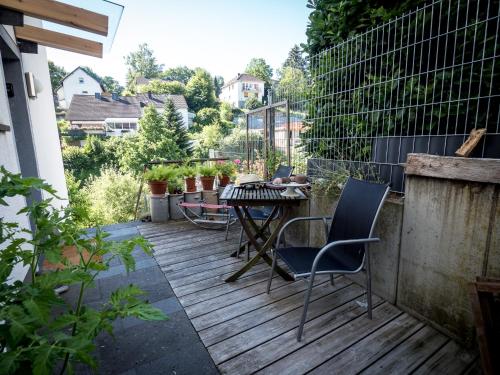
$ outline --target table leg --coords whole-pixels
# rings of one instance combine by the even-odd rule
[[[265,230],[271,223],[273,218],[276,214],[279,209],[278,207],[274,207],[271,213],[262,226],[258,227],[254,220],[251,217],[246,207],[242,207],[242,209],[245,214],[246,219],[255,232],[255,239],[262,238],[265,242],[267,239],[265,235]],[[245,246],[250,246],[250,241],[245,241],[238,250],[235,251],[229,256],[236,257],[241,253],[241,251],[245,249]]]
[[[255,256],[238,270],[238,271],[224,280],[227,282],[235,281],[255,265],[261,258],[271,265],[271,258],[266,253],[271,247],[279,232],[288,219],[289,214],[289,210],[285,208],[284,212],[276,228],[267,239],[265,243],[261,246],[253,235],[249,224],[243,221],[243,215],[240,209],[235,209],[236,213],[242,224],[251,244],[256,248],[257,252]],[[277,265],[275,271],[287,281],[292,281],[293,279],[287,272]]]

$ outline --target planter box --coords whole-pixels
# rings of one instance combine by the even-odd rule
[[[185,192],[184,195],[184,201],[187,203],[199,203],[202,199],[202,193],[200,192]],[[198,215],[200,215],[203,209],[199,208],[191,208],[190,210],[194,213]],[[189,214],[189,211],[186,212],[192,217],[196,216],[193,214]]]
[[[184,196],[183,194],[169,194],[168,197],[168,204],[170,216],[170,219],[174,220],[178,220],[184,218],[177,205],[181,202],[179,201],[183,200]]]
[[[150,202],[151,222],[165,222],[169,219],[168,200],[168,196],[158,196],[150,195]]]

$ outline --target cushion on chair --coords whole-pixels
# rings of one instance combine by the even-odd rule
[[[306,247],[287,247],[285,248],[280,248],[276,250],[280,259],[284,261],[294,274],[301,274],[311,272],[312,266],[315,258],[321,249],[322,248]],[[344,271],[355,271],[360,265],[360,263],[356,256],[350,257],[342,253],[342,258],[335,255],[335,250],[333,249],[322,256],[322,257],[316,271],[327,271],[331,270]]]

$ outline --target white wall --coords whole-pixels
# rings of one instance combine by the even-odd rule
[[[0,132],[0,165],[4,166],[9,171],[15,173],[20,173],[20,169],[17,151],[11,119],[2,64],[0,64],[0,123],[11,126],[11,131],[5,132]],[[22,197],[6,198],[7,206],[0,206],[0,217],[6,222],[17,222],[23,228],[29,229],[30,225],[29,221],[26,215],[17,215],[18,211],[26,206],[26,200]],[[11,276],[11,281],[22,280],[26,276],[27,268],[20,265],[15,267]]]
[[[102,94],[102,89],[99,83],[82,69],[78,68],[78,69],[66,78],[63,83],[63,89],[64,91],[62,104],[59,105],[65,109],[69,108],[72,99],[75,94],[93,95],[97,92]],[[83,78],[84,82],[80,84],[79,79]],[[61,99],[58,93],[58,97],[61,103]]]
[[[248,82],[242,81],[238,81],[228,86],[223,88],[221,94],[221,100],[230,103],[232,106],[240,108],[239,103],[244,102],[248,99],[256,92],[258,100],[261,101],[264,94],[264,83]],[[251,94],[247,97],[244,97],[243,84],[251,84],[252,86],[256,84],[258,85],[257,91],[252,90],[248,92]]]
[[[34,144],[39,173],[39,176],[52,186],[63,200],[55,203],[56,206],[67,205],[67,190],[62,159],[61,148],[58,132],[53,99],[49,72],[45,47],[38,45],[38,54],[22,54],[22,64],[24,72],[32,72],[35,78],[35,86],[40,88],[36,98],[28,98],[28,105],[31,121]],[[41,22],[25,16],[25,22],[31,24],[38,22],[41,27]]]

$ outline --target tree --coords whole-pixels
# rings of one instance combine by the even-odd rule
[[[205,107],[214,107],[216,102],[215,90],[212,77],[205,69],[197,68],[194,75],[188,82],[186,86],[186,98],[190,109],[196,112]]]
[[[263,58],[252,58],[246,68],[245,72],[261,79],[265,82],[264,89],[263,101],[267,104],[267,95],[268,91],[271,87],[272,80],[273,70],[266,62]]]
[[[219,148],[224,137],[221,129],[219,124],[217,123],[206,126],[198,133],[193,134],[193,138],[195,142],[194,155],[199,158],[205,158],[209,156],[209,150],[212,149],[219,149]]]
[[[186,85],[191,77],[195,74],[194,70],[189,68],[186,66],[177,66],[179,67],[170,68],[166,69],[161,75],[162,78],[167,81],[177,81],[182,83]]]
[[[151,93],[160,94],[184,95],[186,90],[185,85],[178,81],[165,81],[158,79],[152,79],[148,84],[144,85],[136,85],[136,91],[140,93],[153,92]]]
[[[302,70],[290,66],[286,66],[281,73],[281,78],[278,84],[277,89],[280,97],[289,97],[293,94],[299,97],[305,93],[307,89],[307,80]]]
[[[48,61],[48,65],[51,83],[52,88],[52,92],[54,93],[61,83],[62,80],[67,74],[66,70],[62,67],[57,65],[53,62],[52,61]]]
[[[234,116],[232,108],[230,104],[226,102],[222,102],[219,107],[220,117],[221,120],[224,121],[233,121]]]
[[[166,127],[172,131],[174,135],[174,139],[178,147],[182,151],[187,155],[191,155],[192,152],[187,132],[183,121],[182,116],[176,109],[174,104],[172,100],[168,99],[165,104],[164,111],[162,115],[165,122]]]
[[[217,123],[217,121],[220,117],[219,111],[217,109],[213,108],[203,108],[197,112],[194,120],[196,124],[196,125],[195,129],[199,130],[203,127],[216,123]]]
[[[147,43],[143,43],[138,46],[138,50],[130,53],[124,57],[127,67],[128,65],[127,80],[127,86],[129,86],[137,77],[142,76],[146,78],[156,78],[160,76],[163,68],[163,64],[158,64],[155,57],[152,49],[150,49]]]
[[[157,159],[178,159],[183,157],[184,153],[179,148],[175,140],[175,134],[167,125],[162,115],[156,109],[152,104],[145,108],[143,117],[139,121],[139,130],[137,135],[130,136],[125,138],[124,142],[118,145],[120,157],[120,166],[124,169],[138,174],[142,169],[145,163]]]
[[[255,109],[260,107],[264,105],[263,104],[261,101],[260,102],[256,96],[252,96],[248,98],[245,103],[245,108],[249,110]]]
[[[221,76],[214,76],[214,80],[215,94],[217,98],[218,98],[221,92],[222,88],[224,84],[224,78]]]
[[[299,70],[305,74],[306,72],[307,63],[306,59],[301,55],[303,55],[303,51],[301,49],[298,45],[294,45],[291,50],[290,50],[287,58],[284,63],[282,67],[283,71],[286,67],[290,67]]]

